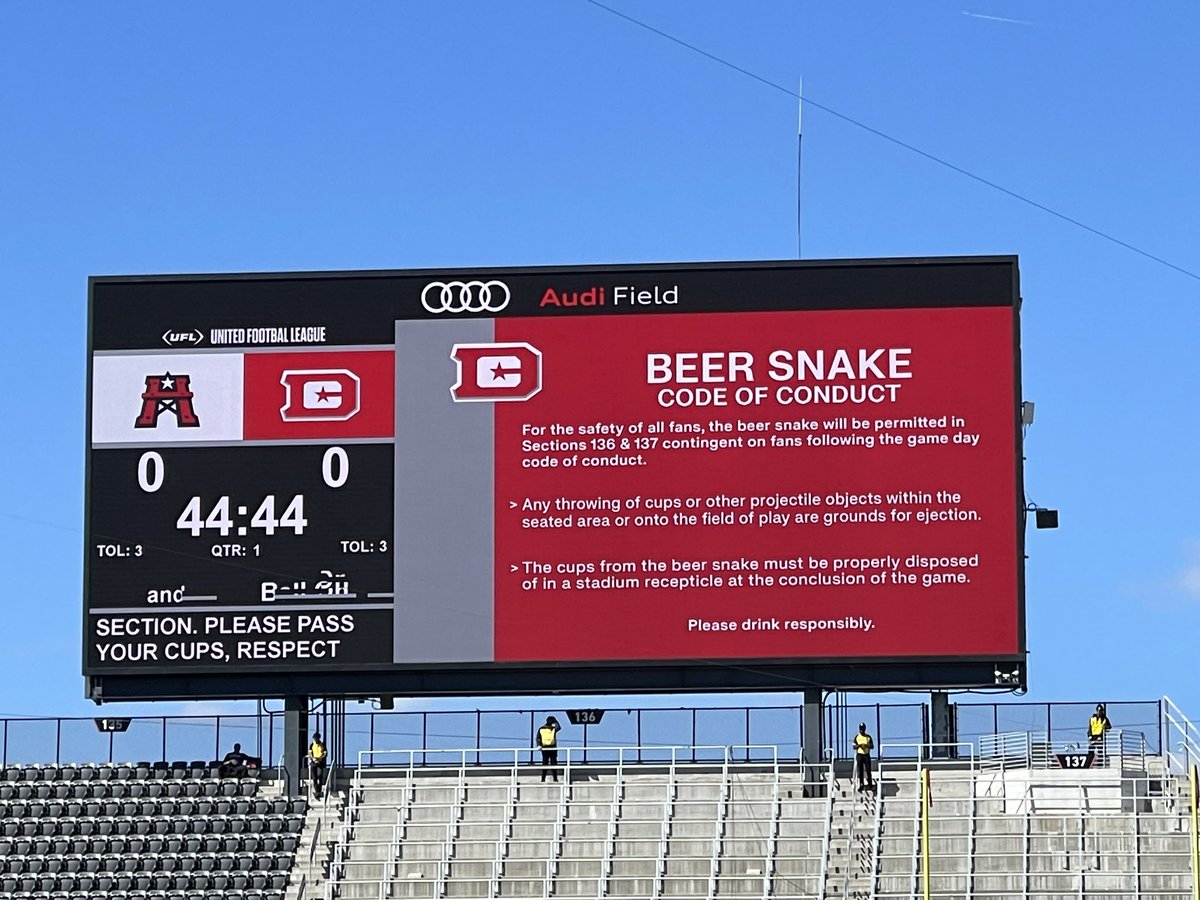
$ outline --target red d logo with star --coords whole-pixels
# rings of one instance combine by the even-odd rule
[[[279,409],[283,421],[346,421],[360,410],[360,378],[348,369],[283,370],[280,380],[286,391],[285,404]]]
[[[541,391],[541,352],[529,344],[522,343],[455,344],[450,357],[457,363],[457,381],[450,390],[455,402],[472,402],[525,401]]]

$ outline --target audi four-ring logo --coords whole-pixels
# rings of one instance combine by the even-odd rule
[[[426,285],[422,292],[421,301],[425,309],[436,314],[445,312],[458,313],[499,312],[508,305],[510,298],[510,291],[507,285],[497,280],[486,281],[468,281],[432,282]]]

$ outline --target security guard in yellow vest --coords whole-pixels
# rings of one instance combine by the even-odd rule
[[[314,733],[310,745],[308,755],[310,771],[310,781],[314,799],[322,800],[322,791],[328,764],[328,754],[327,749],[319,733]]]
[[[1097,704],[1095,712],[1089,720],[1088,731],[1089,749],[1100,754],[1102,761],[1104,753],[1106,733],[1111,729],[1111,723],[1106,714],[1106,708],[1104,704]]]
[[[855,754],[855,773],[858,783],[858,790],[874,790],[874,784],[871,763],[871,752],[873,748],[873,738],[868,734],[866,723],[860,723],[858,733],[854,736],[853,743]]]
[[[560,725],[554,716],[549,716],[546,721],[537,731],[536,740],[542,756],[542,766],[541,781],[544,782],[548,773],[552,775],[554,781],[558,782],[557,761],[557,734],[560,729]]]

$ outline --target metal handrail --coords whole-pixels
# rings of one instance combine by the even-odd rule
[[[1163,741],[1163,750],[1168,762],[1168,770],[1179,775],[1187,771],[1188,767],[1200,759],[1200,730],[1169,697],[1164,695],[1161,704],[1163,719],[1167,731]],[[1183,756],[1182,761],[1177,762],[1170,748],[1174,744]],[[1178,735],[1177,739],[1172,738],[1173,733]]]
[[[836,786],[836,781],[833,762],[830,758],[826,779],[826,798],[825,827],[823,831],[821,862],[819,877],[819,890],[824,894],[827,884],[831,846],[831,836],[833,825],[833,799]]]

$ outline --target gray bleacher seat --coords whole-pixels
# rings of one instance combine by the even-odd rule
[[[225,816],[232,814],[233,810],[233,804],[231,800],[227,798],[220,798],[215,801],[214,806],[215,813],[218,815]]]
[[[75,785],[73,783],[65,781],[58,781],[53,784],[52,789],[53,799],[62,800],[70,799]]]
[[[17,787],[15,784],[5,781],[0,782],[0,800],[8,801],[17,797]]]
[[[146,780],[142,782],[144,791],[144,796],[150,798],[157,798],[165,796],[166,792],[166,786],[164,782],[156,780]]]
[[[132,778],[135,770],[133,764],[127,762],[114,765],[114,777],[123,780]]]
[[[164,852],[177,853],[182,852],[183,840],[181,836],[173,834],[168,834],[163,838],[164,842]]]
[[[17,798],[23,800],[28,800],[34,798],[35,786],[30,783],[22,781],[16,784]]]
[[[238,851],[245,853],[253,854],[262,850],[269,849],[264,846],[264,842],[272,837],[269,835],[245,834],[240,836]]]
[[[218,796],[227,797],[236,797],[240,795],[240,783],[235,779],[223,779],[218,784]]]
[[[145,780],[150,778],[153,768],[151,762],[147,761],[138,761],[133,764],[134,772],[133,777],[139,780]]]
[[[215,805],[211,799],[202,797],[195,801],[195,815],[208,816],[213,815]]]
[[[192,834],[184,836],[183,842],[183,852],[190,854],[205,852],[206,848],[204,839],[201,835]]]

